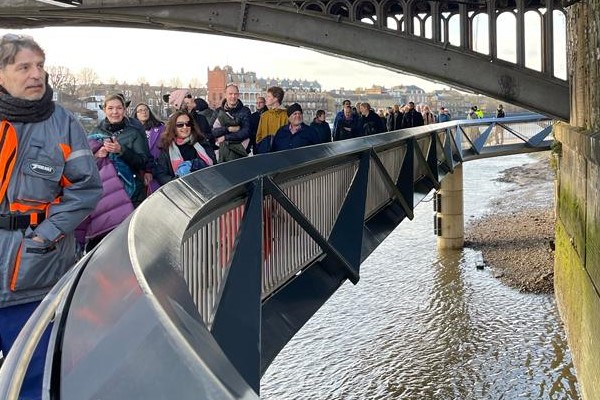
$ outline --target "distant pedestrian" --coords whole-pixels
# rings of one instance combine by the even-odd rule
[[[250,125],[251,127],[249,148],[252,153],[256,154],[255,146],[256,144],[256,135],[261,115],[268,110],[265,97],[260,96],[256,98],[255,107],[255,112],[251,113],[250,120]]]
[[[464,130],[470,140],[474,143],[477,138],[479,137],[480,133],[479,128],[476,126],[473,126],[469,127]],[[478,107],[474,105],[470,109],[467,113],[467,119],[477,119],[481,118],[479,112]]]
[[[192,95],[188,89],[176,89],[167,94],[163,95],[163,100],[168,103],[171,108],[170,113],[171,113],[185,107],[185,103],[184,99],[189,98],[187,99],[192,99]]]
[[[184,107],[180,108],[187,110],[193,118],[203,135],[210,137],[212,131],[211,127],[207,118],[198,107],[201,107],[205,105],[204,110],[209,107],[205,100],[201,99],[194,99],[190,96],[188,97],[186,96],[183,101],[184,101]]]
[[[250,130],[250,111],[242,102],[239,98],[239,89],[237,85],[231,84],[226,87],[224,100],[221,107],[216,110],[216,116],[212,129],[212,135],[215,139],[215,143],[219,146],[219,162],[224,162],[246,157],[248,154],[246,150],[249,144]]]
[[[388,117],[386,122],[387,122],[386,126],[388,131],[393,131],[401,129],[401,126],[403,114],[400,110],[400,106],[396,104],[397,105],[394,105]]]
[[[484,114],[482,110],[478,108],[478,106],[474,105],[476,106],[472,106],[471,111],[472,109],[472,115],[471,113],[472,118],[471,119],[479,118],[480,119],[484,117]]]
[[[331,129],[329,125],[326,121],[326,112],[322,109],[316,111],[316,116],[311,124],[311,127],[315,128],[319,134],[319,136],[321,143],[326,143],[332,141],[332,136]]]
[[[448,109],[444,107],[440,107],[439,112],[438,120],[440,123],[443,122],[447,122],[451,120],[451,115]]]
[[[364,136],[372,135],[384,132],[386,131],[385,125],[383,121],[379,115],[374,112],[371,107],[369,103],[365,102],[360,104],[359,109],[361,117],[360,118],[361,135]]]
[[[505,112],[502,104],[499,104],[497,109],[496,112],[496,118],[504,118],[505,116]]]
[[[383,128],[383,132],[386,132],[387,130],[387,116],[384,114],[384,110],[383,109],[379,109],[377,113],[377,114],[381,119]]]
[[[338,125],[340,121],[344,118],[344,111],[345,107],[351,107],[351,104],[350,100],[343,100],[342,105],[342,109],[338,112],[337,112],[333,122],[333,131],[334,133],[338,131]]]
[[[494,135],[495,143],[498,144],[503,144],[504,134],[502,126],[500,124],[496,123],[494,130]],[[503,118],[505,117],[505,113],[502,104],[499,104],[496,111],[496,118]]]
[[[477,110],[477,106],[472,106],[467,112],[467,119],[475,119],[479,118],[476,112]]]
[[[287,108],[287,112],[289,123],[280,128],[275,135],[272,141],[270,151],[273,152],[297,148],[321,143],[317,130],[303,122],[303,111],[299,103],[294,103]]]
[[[362,131],[360,123],[360,117],[352,111],[351,105],[349,104],[344,107],[343,112],[342,119],[338,123],[336,128],[333,133],[333,140],[336,141],[354,138],[362,136]]]
[[[145,170],[149,171],[144,174],[144,183],[146,186],[148,194],[153,192],[160,186],[153,177],[151,172],[153,169],[153,163],[160,153],[158,146],[160,137],[164,130],[165,124],[156,117],[150,108],[147,103],[140,103],[135,106],[134,117],[136,119],[142,124],[145,130],[149,148],[152,158],[151,165]]]
[[[255,153],[265,153],[269,151],[272,138],[280,127],[284,126],[288,121],[286,109],[281,105],[284,97],[284,92],[282,88],[274,86],[267,89],[265,99],[268,110],[261,114],[256,135],[256,140]]]
[[[424,125],[434,124],[436,122],[435,119],[434,115],[431,111],[429,106],[425,104],[422,108],[422,115],[424,123]]]
[[[404,114],[402,124],[402,129],[410,128],[424,125],[423,117],[421,113],[416,110],[414,102],[410,101],[407,110]]]

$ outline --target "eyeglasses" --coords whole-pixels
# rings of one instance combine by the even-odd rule
[[[176,125],[177,128],[189,127],[193,126],[192,125],[191,121],[186,121],[188,122],[177,122]]]
[[[138,113],[147,113],[149,110],[146,108],[141,108],[136,111]]]

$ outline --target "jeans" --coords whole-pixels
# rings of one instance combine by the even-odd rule
[[[22,328],[35,309],[40,303],[40,301],[1,308],[0,309],[0,348],[5,358]],[[36,400],[41,399],[42,393],[42,386],[46,354],[51,330],[49,326],[43,334],[30,362],[23,383],[20,394],[19,399],[24,400]]]

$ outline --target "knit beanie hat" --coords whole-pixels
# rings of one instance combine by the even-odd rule
[[[163,96],[163,100],[168,101],[168,104],[175,108],[175,110],[179,110],[182,107],[184,98],[190,94],[189,90],[185,89],[178,89],[173,91],[169,94]]]
[[[288,117],[291,116],[294,112],[298,111],[301,113],[303,113],[301,106],[297,103],[292,103],[287,109],[287,115]]]
[[[207,102],[204,99],[200,98],[195,98],[194,101],[196,105],[196,107],[195,107],[197,111],[201,111],[205,110],[209,107]]]

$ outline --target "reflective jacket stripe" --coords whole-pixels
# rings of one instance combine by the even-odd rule
[[[10,181],[11,174],[15,164],[18,145],[16,132],[13,126],[8,121],[4,120],[0,123],[0,202],[3,200]]]
[[[40,203],[35,205],[31,205],[18,203],[15,202],[10,204],[10,211],[13,212],[18,212],[23,214],[33,211],[31,210],[46,211],[49,205],[49,203]]]
[[[69,145],[62,143],[59,144],[59,145],[63,153],[63,157],[66,163],[67,162],[68,162],[71,156],[72,149]],[[72,184],[63,174],[61,177],[60,184],[63,188],[71,185]]]
[[[14,266],[12,277],[11,276],[10,289],[13,291],[15,291],[17,281],[19,273],[19,271],[21,263],[21,258],[22,248],[23,244],[21,243],[18,250]]]

